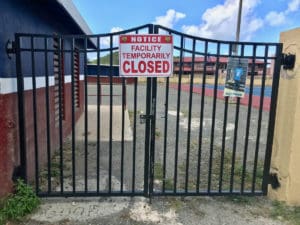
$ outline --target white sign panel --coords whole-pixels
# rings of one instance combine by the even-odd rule
[[[119,40],[119,63],[120,61],[119,72],[120,76],[127,77],[167,77],[172,75],[173,71],[173,37],[170,35],[148,34],[138,34],[134,35],[120,35]]]

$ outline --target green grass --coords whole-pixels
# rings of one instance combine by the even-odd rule
[[[289,224],[294,225],[300,225],[300,206],[296,207],[288,206],[282,202],[276,201],[274,201],[272,205],[271,212],[270,214],[272,218],[290,222],[289,223]]]
[[[154,179],[156,179],[162,181],[164,180],[165,184],[165,190],[172,190],[174,188],[174,184],[173,180],[168,178],[164,179],[163,174],[163,167],[161,163],[155,163],[154,166]]]
[[[228,190],[230,186],[231,173],[232,163],[232,151],[228,150],[225,150],[224,154],[223,167],[223,189]],[[243,162],[238,155],[237,155],[235,159],[233,179],[233,183],[237,185],[241,184],[241,180],[243,175]],[[221,157],[220,153],[217,152],[219,151],[215,151],[216,156],[215,156],[213,164],[212,173],[216,176],[212,176],[214,179],[212,183],[217,184],[219,181],[220,169],[221,161]],[[250,189],[250,191],[252,187],[253,171],[251,163],[247,162],[246,166],[247,166],[244,172],[244,186],[245,190]],[[262,161],[258,161],[256,171],[256,179],[255,183],[257,187],[262,184],[263,176],[263,163]]]
[[[161,133],[157,127],[155,131],[155,136],[158,137],[162,136],[161,135]]]
[[[60,162],[60,156],[58,151],[56,152],[55,152],[51,159],[50,166],[51,170],[50,171],[50,176],[53,180],[52,184],[53,183],[59,184],[57,183],[59,183],[58,179],[59,181],[61,167]],[[40,188],[44,191],[48,183],[48,170],[47,166],[40,172],[39,176]],[[68,170],[71,168],[66,168],[65,164],[64,164],[63,168],[64,170]]]
[[[159,163],[155,163],[154,166],[154,178],[160,180],[164,179],[163,178],[163,168],[161,164]]]
[[[39,198],[37,197],[31,187],[30,187],[26,184],[20,179],[16,182],[15,188],[16,192],[0,202],[0,225],[4,225],[5,224],[7,220],[19,220],[37,208],[40,202]]]

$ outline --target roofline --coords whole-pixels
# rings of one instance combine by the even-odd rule
[[[89,35],[93,34],[92,33],[92,32],[85,20],[83,18],[78,10],[74,4],[71,0],[56,0],[56,2],[62,6],[70,16],[76,24],[77,24],[84,34]]]

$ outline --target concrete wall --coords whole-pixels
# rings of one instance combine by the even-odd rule
[[[296,54],[296,64],[294,69],[286,71],[282,69],[279,90],[277,114],[275,128],[275,133],[273,145],[273,153],[271,165],[271,172],[278,174],[279,181],[281,186],[275,190],[270,187],[269,190],[269,196],[274,199],[285,201],[289,204],[294,205],[300,205],[300,28],[299,28],[280,33],[280,40],[283,44],[283,49],[284,53]]]

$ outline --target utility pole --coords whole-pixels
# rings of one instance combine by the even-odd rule
[[[237,42],[240,41],[240,32],[241,20],[242,10],[242,6],[243,0],[239,0],[239,8],[238,13],[237,24],[236,35],[236,39],[235,39]]]
[[[242,6],[243,0],[239,0],[238,16],[237,19],[236,36],[235,41],[238,42],[240,41],[240,32],[241,22],[242,10]],[[238,44],[235,44],[233,47],[233,53],[234,55],[238,55]],[[236,98],[234,97],[229,97],[229,103],[234,103],[235,105],[236,101]]]

